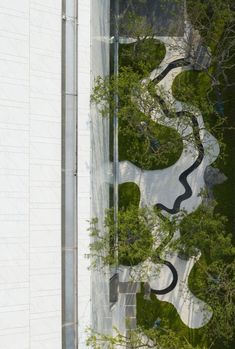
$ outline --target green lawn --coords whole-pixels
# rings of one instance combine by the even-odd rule
[[[137,294],[137,324],[143,328],[147,330],[153,328],[155,320],[159,318],[161,319],[161,328],[155,331],[163,331],[165,332],[169,329],[175,332],[177,336],[181,337],[185,337],[192,346],[198,345],[202,347],[213,349],[223,349],[227,348],[231,349],[234,348],[234,343],[231,343],[230,346],[226,346],[222,343],[217,343],[216,345],[210,346],[212,340],[209,340],[207,335],[210,330],[207,324],[205,327],[198,329],[191,329],[186,326],[181,320],[176,310],[173,305],[167,302],[163,302],[158,300],[155,295],[151,294],[151,300],[145,300],[144,297],[143,285],[142,283],[141,293]],[[193,277],[198,277],[197,271],[195,270],[196,274],[192,273],[191,281],[189,283],[191,289],[192,285],[196,279]]]
[[[171,128],[160,125],[153,121],[140,112],[139,115],[136,115],[136,121],[138,117],[139,122],[135,128],[128,127],[128,124],[124,121],[120,120],[119,141],[119,161],[127,160],[144,170],[153,170],[166,168],[174,164],[179,158],[183,149],[183,142],[178,132]],[[138,126],[142,122],[146,122],[147,126],[145,132],[140,132]],[[157,142],[157,147],[152,146],[151,142]]]
[[[131,206],[135,206],[137,207],[139,206],[140,198],[140,191],[138,186],[134,183],[130,182],[131,183],[124,183],[120,185],[119,186],[119,208],[122,209],[126,209]]]
[[[193,71],[185,71],[176,76],[172,86],[172,90],[174,97],[178,100],[197,107],[200,109],[206,121],[211,121],[206,119],[213,114],[213,106],[209,104],[208,106],[208,101],[207,94],[211,87],[211,80],[209,76],[205,72]]]
[[[144,299],[143,284],[141,294],[137,294],[137,324],[142,327],[147,329],[152,328],[156,319],[159,318],[161,319],[161,327],[165,330],[170,329],[176,332],[179,336],[186,337],[192,345],[202,344],[203,329],[193,330],[184,325],[179,316],[176,310],[172,304],[165,302],[159,301],[155,295],[151,294],[151,301]],[[156,331],[160,331],[157,328]]]

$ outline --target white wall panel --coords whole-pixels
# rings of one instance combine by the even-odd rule
[[[8,9],[12,11],[11,13],[15,13],[13,11],[14,11],[19,13],[19,15],[22,13],[28,13],[29,9],[29,4],[30,0],[20,0],[22,1],[14,0],[8,0],[7,2],[4,0],[0,0],[0,3],[1,13],[3,8],[3,11]]]
[[[9,33],[13,33],[19,35],[23,35],[27,37],[28,36],[29,28],[29,23],[28,19],[21,16],[16,16],[4,14],[0,12],[0,31],[8,32]]]
[[[60,62],[61,64],[61,59],[60,55],[46,55],[36,49],[31,49],[30,62],[31,72],[35,72],[36,75],[39,72],[40,75],[48,77],[52,77],[54,76],[58,78],[60,78],[61,73],[61,69]]]
[[[13,34],[9,33],[11,34],[2,34],[0,38],[0,55],[5,58],[16,57],[14,60],[22,58],[29,58],[29,52],[28,47],[29,41],[28,43],[27,38],[21,39],[19,37],[15,38]]]
[[[30,349],[58,349],[61,345],[61,254],[60,241],[61,237],[60,226],[61,216],[60,212],[61,208],[61,178],[60,174],[61,166],[61,63],[61,0],[50,1],[30,0],[30,7],[30,141],[30,254]]]
[[[5,1],[0,0],[0,7],[0,348],[9,349],[24,349],[29,348],[29,200],[29,161],[28,157],[29,151],[29,24],[29,0],[20,2],[11,0]]]

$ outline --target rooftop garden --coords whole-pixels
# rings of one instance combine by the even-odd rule
[[[112,343],[114,349],[116,345],[125,344],[129,348],[149,347],[159,349],[230,349],[234,347],[235,285],[235,248],[233,242],[234,237],[235,175],[234,155],[235,150],[234,135],[234,63],[235,48],[234,25],[234,7],[230,0],[188,1],[188,14],[194,27],[200,34],[200,45],[210,47],[211,59],[210,65],[197,70],[191,70],[184,71],[175,78],[171,87],[173,97],[178,101],[198,108],[202,113],[204,124],[200,131],[193,109],[183,114],[170,107],[168,95],[150,78],[150,73],[159,66],[166,54],[165,45],[151,35],[149,30],[133,35],[136,22],[139,28],[146,30],[146,25],[141,25],[141,18],[132,16],[132,22],[128,29],[134,38],[133,42],[120,44],[119,57],[119,77],[112,76],[108,79],[98,79],[92,98],[93,101],[101,105],[101,114],[111,120],[115,109],[114,94],[118,92],[119,104],[118,108],[119,130],[118,138],[120,162],[128,161],[139,168],[143,172],[172,168],[181,157],[186,141],[198,151],[201,134],[205,129],[215,137],[220,145],[220,155],[212,166],[217,167],[229,178],[223,184],[215,186],[209,196],[207,186],[201,194],[201,204],[189,209],[190,213],[180,207],[171,209],[157,203],[150,207],[139,208],[141,189],[133,182],[129,181],[119,185],[119,205],[118,222],[114,222],[112,209],[108,211],[104,222],[105,234],[100,241],[100,233],[93,224],[92,235],[95,241],[91,245],[92,251],[106,257],[102,260],[107,266],[116,264],[133,267],[147,260],[160,265],[164,264],[164,249],[169,250],[185,263],[201,253],[188,276],[188,287],[194,297],[204,302],[204,311],[213,311],[212,318],[197,328],[191,328],[184,323],[174,303],[159,300],[151,287],[151,294],[147,297],[144,283],[141,287],[141,293],[137,294],[137,328],[128,339],[118,332],[115,338],[98,334],[94,337],[106,343]],[[164,115],[174,120],[188,120],[185,128],[191,127],[191,132],[186,139],[172,123],[165,123]],[[185,192],[187,197],[181,200],[182,190],[175,201],[177,207],[177,200],[185,201],[191,197],[197,197],[198,193],[193,192],[195,184],[199,179],[192,171],[193,183],[190,187],[186,176]],[[201,160],[198,156],[194,164],[194,170],[199,167],[206,153],[203,148]],[[166,183],[172,189],[170,182],[164,183],[166,177],[162,177],[166,197],[171,196]],[[172,180],[183,185],[183,179],[177,178]],[[160,241],[160,247],[156,245],[156,233]],[[193,154],[189,152],[188,156],[192,165]],[[181,235],[171,239],[179,230]],[[191,174],[190,166],[184,170]],[[118,244],[114,242],[118,231]],[[171,51],[178,50],[173,44]],[[189,64],[186,58],[182,65]],[[154,117],[156,111],[160,118]],[[113,147],[111,130],[111,149]],[[112,150],[110,156],[112,162]]]

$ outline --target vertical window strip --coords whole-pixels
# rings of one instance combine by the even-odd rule
[[[62,0],[62,349],[78,349],[77,318],[77,175],[77,161],[76,157],[77,153],[77,0]]]

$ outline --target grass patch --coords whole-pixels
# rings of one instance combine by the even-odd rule
[[[173,96],[178,100],[183,102],[194,106],[200,109],[204,117],[208,117],[209,114],[213,114],[214,110],[213,109],[213,104],[209,103],[208,96],[209,91],[211,91],[211,78],[205,72],[197,71],[186,71],[177,75],[173,83],[172,88]]]
[[[173,305],[167,302],[159,301],[155,295],[151,294],[151,301],[145,300],[144,295],[143,285],[142,283],[141,293],[137,294],[137,324],[145,329],[149,329],[153,327],[154,323],[157,318],[161,318],[161,328],[166,332],[168,328],[174,331],[178,334],[177,335],[186,337],[189,342],[193,345],[202,344],[203,329],[199,329],[195,330],[191,329],[184,325],[179,316],[176,310]],[[156,331],[160,331],[157,328]]]
[[[124,183],[120,185],[119,186],[119,209],[124,209],[125,211],[128,207],[133,206],[137,207],[139,206],[140,198],[140,192],[139,188],[135,183],[131,182],[127,183]]]
[[[230,346],[226,346],[222,343],[218,343],[215,345],[211,346],[207,337],[208,329],[209,324],[202,328],[196,329],[191,329],[186,326],[181,320],[176,310],[173,305],[167,302],[161,301],[158,300],[155,295],[151,294],[151,300],[145,300],[144,297],[143,283],[141,289],[141,293],[137,294],[137,324],[144,329],[149,329],[153,328],[155,322],[159,317],[161,320],[160,328],[156,329],[156,331],[161,331],[165,333],[169,329],[175,332],[177,336],[184,337],[189,341],[193,347],[198,345],[200,347],[213,349],[230,348],[230,349],[234,348],[233,344],[232,342]],[[193,269],[189,283],[189,288],[197,288],[199,293],[201,293],[200,287],[204,284],[205,275],[199,274],[197,268],[198,268],[197,263]],[[199,275],[202,278],[198,278]]]
[[[174,164],[179,158],[183,149],[183,142],[178,132],[173,129],[156,123],[140,112],[137,116],[139,119],[139,124],[134,128],[128,127],[130,126],[120,119],[119,143],[119,160],[122,161],[127,160],[144,170],[153,170],[166,168]],[[147,126],[145,128],[141,133],[140,128],[141,122],[145,122]]]

